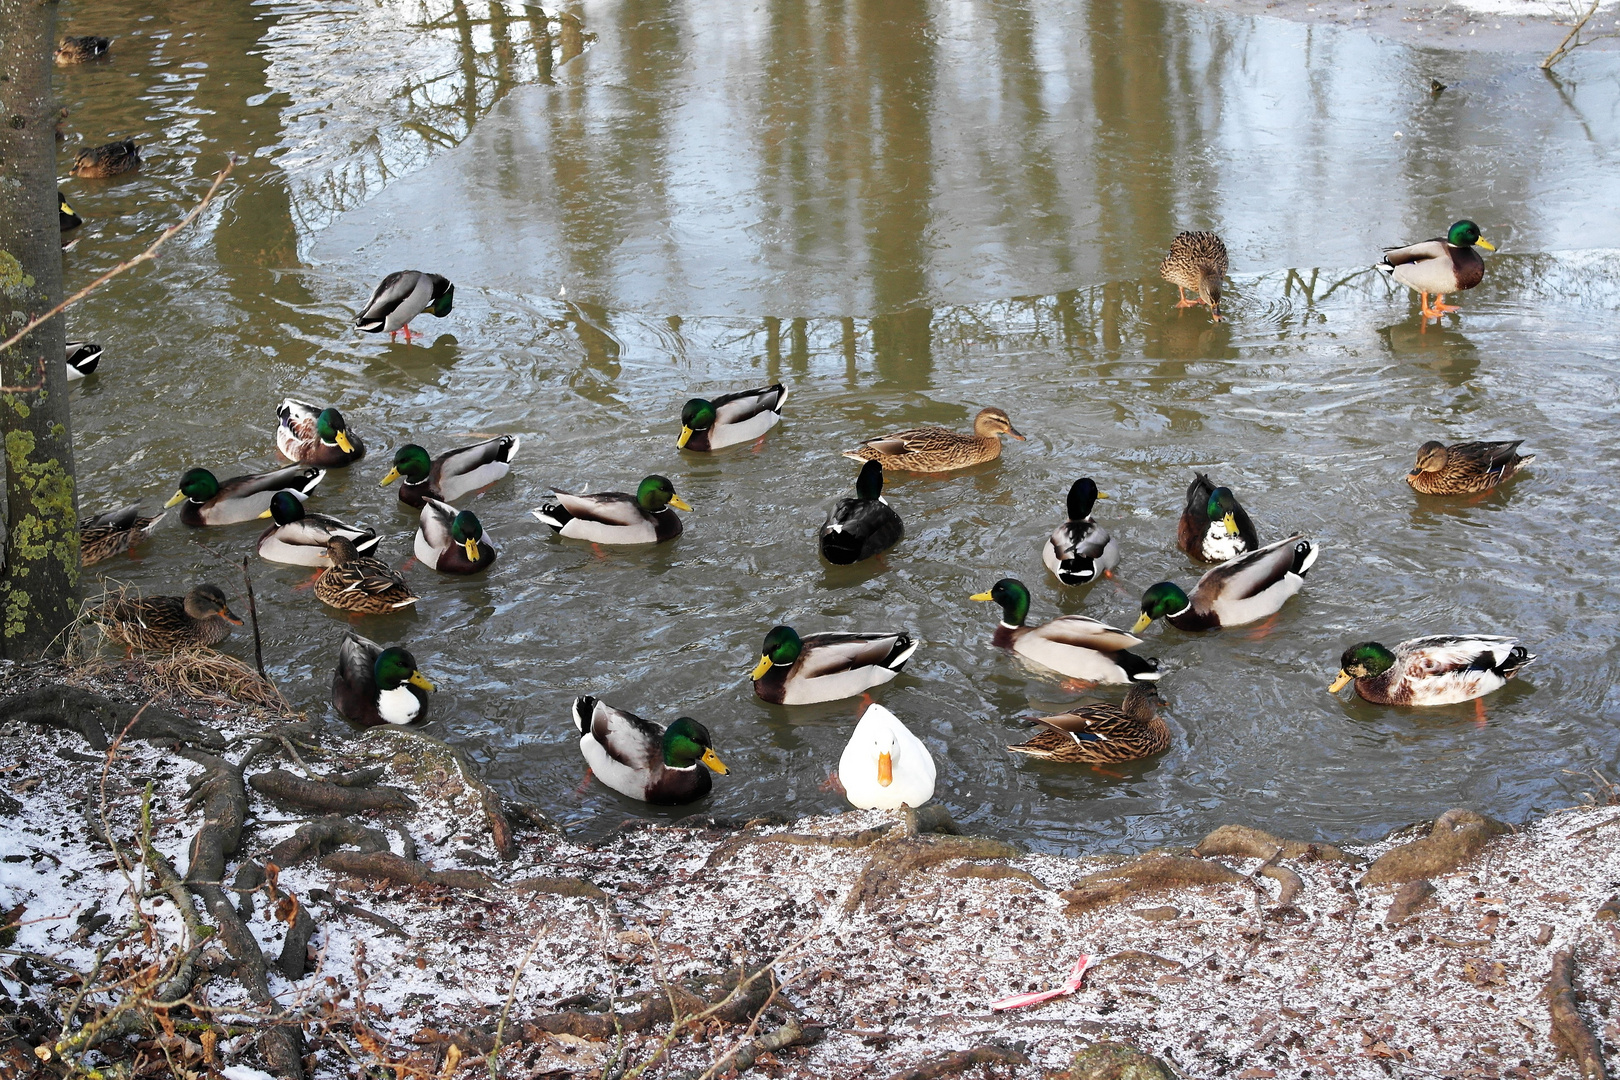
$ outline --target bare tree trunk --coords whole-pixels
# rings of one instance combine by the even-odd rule
[[[0,653],[13,659],[42,653],[75,616],[80,585],[76,498],[66,374],[64,321],[55,317],[0,355],[0,433],[3,438],[7,532],[4,570],[0,572]],[[57,12],[56,0],[0,0],[0,331],[1,340],[53,306],[62,296],[62,263],[56,205],[54,121],[51,75]]]

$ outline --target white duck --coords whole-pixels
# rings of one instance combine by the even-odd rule
[[[879,704],[871,704],[861,717],[840,759],[838,775],[850,803],[860,809],[897,809],[903,806],[919,807],[932,799],[937,769],[927,748],[892,712]]]

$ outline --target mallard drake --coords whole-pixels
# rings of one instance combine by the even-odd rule
[[[1228,269],[1228,254],[1224,242],[1212,231],[1185,231],[1174,237],[1168,253],[1160,265],[1160,274],[1164,279],[1177,286],[1180,296],[1177,307],[1182,308],[1203,304],[1209,307],[1213,322],[1222,321],[1219,309],[1223,281]],[[1198,297],[1191,300],[1186,296],[1190,288]]]
[[[380,482],[384,486],[404,477],[397,496],[401,502],[420,509],[428,497],[452,503],[488,487],[507,475],[522,441],[517,436],[503,435],[479,443],[450,450],[431,460],[423,448],[415,444],[402,445],[395,453],[392,468]]]
[[[170,651],[197,646],[213,646],[226,639],[234,626],[241,626],[243,621],[230,611],[224,592],[210,583],[195,586],[184,596],[117,597],[89,610],[89,617],[100,624],[107,639],[132,649]]]
[[[1258,621],[1277,613],[1288,599],[1304,588],[1304,576],[1319,556],[1319,548],[1301,535],[1295,535],[1229,560],[1207,571],[1197,582],[1190,598],[1180,587],[1169,581],[1156,584],[1142,594],[1141,614],[1131,632],[1139,634],[1154,620],[1161,618],[1179,630],[1192,631],[1238,626]]]
[[[141,166],[141,155],[139,147],[132,138],[93,148],[84,148],[78,151],[70,171],[71,175],[89,178],[107,178],[135,171]]]
[[[895,678],[920,644],[904,632],[873,634],[831,633],[815,634],[802,638],[789,626],[775,626],[766,636],[759,661],[750,674],[757,697],[776,704],[794,705],[831,701],[851,697]]]
[[[1085,705],[1063,714],[1036,718],[1046,728],[1027,741],[1005,747],[1010,751],[1059,762],[1106,764],[1136,760],[1159,754],[1170,747],[1170,730],[1156,709],[1164,704],[1152,683],[1132,683],[1121,706],[1103,702]]]
[[[1511,637],[1436,635],[1403,641],[1392,651],[1377,642],[1363,642],[1346,649],[1341,657],[1340,671],[1328,690],[1335,693],[1354,679],[1356,693],[1369,702],[1398,705],[1439,706],[1477,699],[1502,687],[1522,669],[1537,658]]]
[[[642,480],[635,495],[619,492],[576,494],[553,488],[558,501],[544,504],[530,513],[562,536],[601,544],[630,545],[662,542],[680,535],[684,526],[671,507],[691,512],[692,508],[676,494],[668,478],[652,474]]]
[[[359,437],[349,432],[341,412],[334,407],[323,408],[288,398],[277,407],[278,424],[276,435],[277,450],[286,458],[297,463],[328,468],[346,466],[365,457],[365,447]]]
[[[413,335],[407,323],[424,311],[441,318],[452,312],[454,287],[449,280],[439,275],[410,270],[391,273],[377,286],[370,299],[354,321],[356,328],[365,332],[389,332],[391,340],[402,330],[408,345]]]
[[[343,640],[332,682],[332,700],[337,712],[347,720],[364,727],[373,727],[385,724],[404,725],[425,720],[429,707],[428,695],[436,688],[420,671],[413,655],[402,647],[384,647],[350,630]]]
[[[1403,247],[1386,249],[1384,256],[1375,266],[1377,270],[1420,294],[1421,318],[1439,319],[1443,314],[1459,310],[1456,306],[1443,304],[1444,296],[1478,286],[1483,277],[1484,263],[1475,246],[1494,252],[1495,247],[1483,238],[1477,225],[1470,220],[1461,220],[1452,225],[1446,236]],[[1431,307],[1429,294],[1436,295]]]
[[[127,551],[134,545],[150,537],[167,512],[151,517],[140,517],[140,505],[130,505],[79,521],[82,565],[88,566]]]
[[[342,536],[332,536],[328,542],[328,556],[332,565],[321,573],[314,584],[314,593],[322,602],[339,609],[370,614],[382,614],[397,611],[415,604],[418,598],[411,591],[402,575],[380,560],[360,553],[352,541]]]
[[[676,446],[693,451],[710,451],[760,438],[779,422],[788,391],[779,383],[770,386],[726,394],[712,400],[694,398],[687,401],[682,412],[682,428]]]
[[[936,777],[936,766],[926,746],[891,712],[881,705],[874,703],[867,706],[840,758],[837,776],[850,803],[860,809],[899,809],[906,806],[920,807],[932,798]]]
[[[482,526],[476,515],[469,510],[458,511],[451,505],[431,498],[426,500],[421,511],[414,549],[416,558],[426,566],[446,573],[469,574],[487,570],[497,558],[497,550],[484,537]]]
[[[69,382],[80,381],[96,370],[103,352],[103,347],[94,343],[78,341],[67,341],[65,357],[67,378]]]
[[[876,460],[886,469],[924,473],[946,472],[972,466],[998,458],[1003,450],[999,435],[1005,433],[1022,442],[1026,438],[1014,428],[1007,413],[998,407],[986,407],[975,416],[973,435],[966,435],[938,427],[905,430],[868,440],[858,447],[843,452],[844,456],[857,460]]]
[[[380,541],[377,533],[371,528],[350,525],[332,517],[307,511],[300,498],[293,491],[283,490],[273,493],[270,506],[260,517],[273,519],[274,523],[261,534],[256,548],[260,556],[272,562],[301,566],[331,567],[328,544],[334,536],[342,536],[350,540],[360,554],[370,554]]]
[[[901,519],[882,497],[883,469],[878,462],[869,460],[863,464],[856,481],[856,498],[840,500],[828,514],[819,534],[822,555],[830,562],[839,565],[848,565],[876,555],[897,543],[903,536],[904,529]]]
[[[1523,440],[1492,442],[1465,442],[1448,446],[1432,439],[1419,448],[1415,466],[1406,477],[1408,484],[1418,492],[1431,495],[1471,494],[1488,491],[1511,478],[1522,468],[1535,461],[1535,455],[1521,455],[1516,452]]]
[[[1216,563],[1225,562],[1260,546],[1252,521],[1228,488],[1214,486],[1207,474],[1197,473],[1187,490],[1186,506],[1178,524],[1177,544],[1180,549],[1196,560]]]
[[[302,500],[325,478],[326,470],[295,465],[269,472],[234,477],[221,482],[206,468],[189,469],[181,478],[176,492],[165,505],[166,509],[184,502],[180,520],[189,526],[218,526],[250,521],[263,517],[270,508],[275,492],[286,490]]]
[[[59,222],[60,232],[65,235],[83,224],[83,220],[69,203],[63,192],[59,188],[58,192],[59,210]]]
[[[1067,615],[1035,627],[1024,626],[1031,600],[1027,587],[1017,579],[1003,578],[988,592],[972,595],[971,600],[999,603],[1004,615],[991,641],[994,645],[1008,649],[1043,666],[1073,678],[1100,683],[1123,683],[1159,679],[1158,660],[1143,658],[1126,650],[1142,643],[1138,637],[1087,616]]]
[[[1094,582],[1099,575],[1113,568],[1119,561],[1118,545],[1107,529],[1097,524],[1090,515],[1096,500],[1106,498],[1090,477],[1082,477],[1073,483],[1067,497],[1067,521],[1053,531],[1043,548],[1043,563],[1061,583],[1067,586],[1082,586]]]
[[[724,776],[729,771],[713,749],[707,727],[689,717],[679,717],[667,728],[589,696],[581,696],[573,702],[574,723],[580,734],[580,750],[591,771],[607,786],[633,799],[659,805],[681,805],[703,798],[711,789],[710,769]]]
[[[64,66],[88,62],[104,57],[108,52],[112,39],[91,35],[82,36],[64,36],[60,41],[54,53],[54,61],[57,65]]]

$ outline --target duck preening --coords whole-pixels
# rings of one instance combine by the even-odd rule
[[[424,310],[441,319],[452,312],[455,286],[441,275],[409,270],[391,273],[378,285],[367,303],[354,321],[356,328],[365,332],[389,332],[391,341],[397,333],[403,332],[408,345],[414,335],[407,324]]]
[[[166,515],[166,511],[150,517],[140,516],[140,505],[133,504],[80,521],[81,565],[88,566],[128,551],[132,546],[147,539]]]

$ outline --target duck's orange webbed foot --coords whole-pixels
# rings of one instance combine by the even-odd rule
[[[1087,692],[1093,689],[1098,685],[1095,681],[1091,681],[1076,679],[1064,679],[1061,685],[1064,690],[1077,693]]]
[[[836,771],[831,771],[826,778],[819,786],[819,790],[826,792],[835,792],[842,796],[847,795],[847,792]]]
[[[1448,313],[1456,312],[1460,310],[1459,306],[1445,304],[1443,295],[1437,295],[1431,307],[1436,317]]]
[[[1098,763],[1090,763],[1090,768],[1095,772],[1101,775],[1114,779],[1123,781],[1128,779],[1125,775],[1114,770],[1106,765]]]
[[[588,766],[582,780],[575,790],[575,794],[583,794],[590,786],[593,775],[592,769]]]
[[[1197,299],[1193,299],[1189,300],[1186,295],[1184,287],[1178,285],[1178,291],[1181,297],[1176,305],[1177,309],[1200,306],[1201,301]]]
[[[1248,640],[1264,640],[1274,629],[1280,613],[1273,613],[1246,635]]]
[[[1478,728],[1485,728],[1488,723],[1487,715],[1483,698],[1474,698],[1475,712],[1474,722]]]

